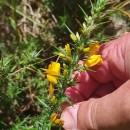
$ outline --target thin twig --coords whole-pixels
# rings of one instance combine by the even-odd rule
[[[35,65],[46,61],[54,57],[58,56],[59,55],[55,55],[50,57],[40,61],[33,64],[31,65]]]
[[[121,9],[117,8],[114,8],[112,9],[120,12],[124,14],[128,17],[130,18],[130,13],[127,12]]]
[[[130,5],[130,0],[128,0],[128,1],[119,7],[119,9],[121,9],[128,5],[129,3]]]

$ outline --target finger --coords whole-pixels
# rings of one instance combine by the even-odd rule
[[[89,98],[90,96],[98,87],[100,85],[99,82],[98,82],[94,79],[90,77],[90,75],[86,72],[88,71],[85,71],[81,73],[79,72],[78,71],[79,76],[78,74],[78,79],[77,83],[78,82],[76,86],[74,86],[67,88],[66,92],[65,92],[68,97],[71,98],[74,103],[80,102],[85,100]]]
[[[114,82],[109,82],[107,83],[101,84],[101,85],[94,93],[94,95],[98,95],[96,96],[101,97],[113,92],[114,90],[115,92],[116,88],[114,84],[112,83]],[[90,99],[92,97],[91,95]]]
[[[115,83],[111,82],[107,82],[109,83],[100,84],[102,85],[98,84],[101,86],[97,87],[99,86],[95,84],[96,85],[92,85],[92,82],[91,85],[94,86],[92,87],[89,86],[89,83],[87,83],[88,85],[87,87],[86,84],[83,83],[82,86],[83,86],[82,88],[83,90],[86,86],[87,88],[87,92],[85,89],[84,91],[82,90],[84,93],[80,93],[79,89],[78,91],[78,86],[74,87],[76,86],[74,86],[67,88],[66,93],[66,94],[73,102],[74,103],[82,102],[83,101],[88,100],[88,99],[93,97],[98,98],[106,95],[116,90]],[[93,92],[93,90],[93,89],[95,89],[96,89],[94,92],[95,93],[90,93]],[[117,82],[116,85],[117,87]],[[121,83],[122,85],[122,82]],[[93,87],[94,87],[96,87],[94,88]]]
[[[77,126],[77,112],[79,108],[79,104],[69,107],[65,108],[61,116],[61,118],[64,122],[63,128],[66,130],[76,130]]]
[[[62,118],[65,122],[64,126],[65,130],[108,130],[129,130],[130,128],[130,114],[129,116],[130,110],[130,80],[128,80],[128,81],[121,86],[121,87],[112,93],[105,96],[101,98],[97,99],[95,99],[83,102],[73,107],[70,107],[64,110],[62,116]],[[71,120],[71,125],[70,123]],[[69,120],[68,118],[69,116]]]

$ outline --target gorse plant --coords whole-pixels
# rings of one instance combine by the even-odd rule
[[[92,34],[93,30],[97,29],[98,26],[102,19],[96,21],[96,20],[99,16],[103,15],[103,12],[102,12],[105,7],[107,3],[105,1],[99,0],[94,4],[92,4],[92,7],[91,16],[88,16],[81,7],[80,7],[83,12],[85,17],[85,21],[82,25],[80,35],[78,32],[75,34],[67,27],[70,32],[71,32],[70,36],[73,42],[72,46],[71,44],[72,48],[70,48],[70,44],[66,44],[64,49],[61,49],[57,48],[59,57],[58,57],[57,61],[53,62],[49,65],[48,69],[43,69],[47,74],[46,76],[48,80],[48,86],[49,90],[48,94],[50,99],[50,105],[52,108],[50,113],[52,113],[50,120],[51,125],[54,126],[61,126],[65,123],[64,122],[60,117],[61,110],[60,109],[61,104],[65,102],[65,101],[69,102],[69,101],[65,95],[64,96],[65,91],[68,86],[75,85],[77,80],[78,80],[78,75],[75,75],[72,79],[72,75],[75,70],[81,71],[85,70],[89,70],[89,68],[96,65],[100,65],[103,61],[100,55],[96,54],[99,48],[99,43],[95,38],[94,41],[91,37]],[[78,61],[84,57],[85,56],[86,56],[86,60],[84,61],[82,66],[78,65]],[[91,42],[90,39],[90,37],[91,38]]]
[[[103,61],[102,57],[98,52],[101,43],[110,40],[104,33],[104,28],[109,22],[107,18],[114,10],[109,9],[111,3],[104,0],[95,0],[94,2],[90,1],[91,8],[88,13],[79,5],[79,9],[82,13],[84,17],[84,22],[77,21],[80,27],[77,32],[73,32],[73,27],[68,26],[68,24],[63,23],[62,26],[65,26],[68,30],[70,34],[70,40],[64,46],[53,44],[55,35],[48,32],[46,25],[48,25],[49,21],[44,21],[41,15],[37,18],[38,11],[46,11],[48,7],[47,13],[50,13],[49,6],[53,0],[45,0],[44,6],[40,5],[40,0],[37,4],[34,0],[30,5],[26,3],[27,4],[24,8],[23,12],[17,8],[16,2],[14,1],[9,2],[5,1],[0,1],[4,6],[4,7],[9,9],[13,15],[8,18],[11,27],[15,36],[9,36],[9,43],[7,40],[8,49],[1,53],[0,68],[0,105],[1,103],[0,112],[0,129],[2,130],[6,129],[17,130],[49,130],[62,129],[64,122],[60,117],[62,112],[61,107],[66,101],[69,105],[73,105],[74,99],[70,99],[65,95],[65,91],[67,87],[71,86],[75,86],[78,82],[78,75],[84,71],[95,71],[90,67],[102,65]],[[1,35],[1,43],[3,43],[5,37]],[[41,44],[45,43],[48,39],[50,40],[48,44]],[[24,26],[17,26],[18,22],[19,23]],[[42,6],[46,8],[44,9],[38,8]],[[32,12],[32,6],[36,10]],[[50,27],[55,26],[51,22]],[[6,48],[3,44],[0,48]],[[31,12],[29,16],[28,16],[27,12]],[[41,21],[45,22],[43,26]],[[45,19],[50,16],[46,15]],[[59,18],[64,21],[63,17]],[[32,29],[27,28],[29,25]],[[51,16],[55,19],[54,15]],[[75,70],[77,73],[74,74]],[[18,1],[19,3],[22,1]]]

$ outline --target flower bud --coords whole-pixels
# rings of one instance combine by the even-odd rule
[[[71,62],[71,57],[70,56],[66,56],[66,60],[69,62]]]

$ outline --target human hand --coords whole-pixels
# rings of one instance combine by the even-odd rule
[[[79,73],[78,82],[78,83],[74,88],[74,86],[67,89],[66,92],[67,96],[71,98],[76,104],[73,106],[68,107],[63,110],[61,117],[65,122],[64,126],[63,126],[65,130],[130,130],[130,79],[129,81],[130,75],[130,49],[129,51],[130,45],[130,33],[128,33],[123,36],[113,41],[103,44],[100,48],[99,53],[101,54],[104,61],[103,64],[99,65],[92,68],[96,72],[90,72],[84,71],[83,73]]]

